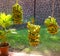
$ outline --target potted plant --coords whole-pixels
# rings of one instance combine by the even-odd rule
[[[12,22],[11,17],[12,17],[9,13],[8,15],[4,13],[0,13],[0,28],[1,26],[0,33],[0,56],[8,56],[8,50],[9,44],[7,43],[7,39],[6,35],[9,31],[9,29],[7,29],[11,24],[12,26]]]

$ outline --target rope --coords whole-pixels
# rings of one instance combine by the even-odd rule
[[[54,15],[54,7],[55,9],[54,4],[55,4],[55,0],[52,0],[52,18]]]

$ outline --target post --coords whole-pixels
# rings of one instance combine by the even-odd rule
[[[34,0],[34,20],[36,17],[36,0]]]

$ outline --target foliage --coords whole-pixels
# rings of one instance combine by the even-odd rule
[[[12,22],[11,19],[12,21],[11,17],[13,17],[9,14],[7,15],[4,13],[0,13],[0,25],[2,28],[6,28],[10,26],[12,23]]]
[[[8,34],[9,30],[7,30],[7,28],[8,27],[13,24],[12,22],[12,18],[11,20],[12,16],[10,14],[0,13],[0,25],[2,28],[0,31],[0,37],[2,40],[2,42],[6,42],[6,37],[5,36],[7,32]]]

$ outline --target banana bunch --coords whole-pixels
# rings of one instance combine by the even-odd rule
[[[30,23],[29,21],[27,24],[27,26],[29,34],[28,36],[30,44],[30,45],[35,46],[37,46],[39,44],[39,40],[40,34],[39,36],[40,26],[39,25],[35,25]]]
[[[15,4],[14,4],[12,8],[13,8],[12,11],[13,16],[14,24],[22,24],[23,20],[23,11],[21,6],[17,3]]]
[[[53,17],[48,17],[44,22],[47,27],[48,32],[52,34],[56,34],[58,30],[58,25],[55,18]]]

